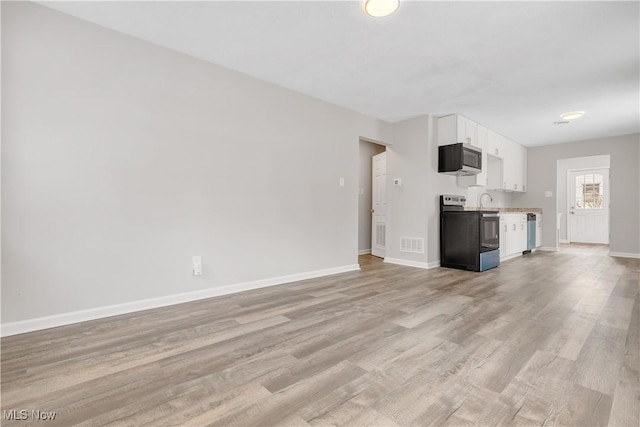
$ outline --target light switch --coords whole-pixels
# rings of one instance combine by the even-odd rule
[[[402,186],[402,180],[399,178],[395,178],[393,181],[394,185],[397,186]]]
[[[545,191],[544,196],[544,197],[549,198],[553,197],[553,192],[551,191]]]
[[[342,188],[345,185],[344,178],[345,177],[340,177],[339,180],[339,184]]]
[[[193,276],[201,276],[202,274],[202,256],[193,256],[192,259],[193,272]]]

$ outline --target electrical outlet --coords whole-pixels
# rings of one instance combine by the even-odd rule
[[[201,276],[202,274],[202,256],[193,256],[192,259],[193,272],[193,276]]]

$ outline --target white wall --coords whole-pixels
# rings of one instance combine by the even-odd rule
[[[557,187],[556,191],[557,197],[557,212],[562,214],[559,226],[559,238],[560,242],[567,241],[567,222],[568,218],[567,203],[568,194],[567,193],[567,175],[570,170],[591,169],[608,169],[610,166],[610,155],[603,155],[601,156],[596,156],[567,159],[559,159],[557,162]]]
[[[549,190],[554,191],[558,188],[557,175],[557,160],[606,155],[610,155],[610,251],[615,254],[625,254],[631,256],[640,256],[640,202],[638,198],[640,183],[640,174],[638,164],[640,148],[640,134],[634,134],[614,137],[535,147],[528,149],[528,192],[518,195],[517,203],[523,206],[543,207],[543,247],[556,248],[556,214],[558,207],[557,197],[548,198],[544,197],[544,192]]]
[[[370,210],[372,206],[372,157],[385,151],[385,146],[367,141],[361,140],[359,144],[359,184],[358,207],[358,250],[360,254],[371,250],[371,237],[372,227],[371,214]]]
[[[428,179],[428,173],[426,163],[428,156],[428,144],[429,120],[427,115],[393,124],[393,145],[387,147],[387,193],[389,208],[389,221],[387,227],[387,243],[385,260],[395,262],[401,261],[415,266],[426,267],[427,255],[425,248],[425,253],[409,253],[400,251],[400,237],[412,237],[425,239],[425,247],[428,242],[426,216],[428,199],[425,190]],[[403,181],[401,186],[393,186],[394,178],[399,178]]]
[[[358,179],[358,143],[360,136],[383,142],[391,136],[389,124],[68,16],[31,3],[2,2],[2,230],[2,324],[221,287],[234,284],[320,270],[357,267]],[[191,256],[204,256],[204,276],[195,278],[191,276]],[[339,177],[345,177],[346,186],[339,187]]]

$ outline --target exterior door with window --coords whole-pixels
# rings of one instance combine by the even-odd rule
[[[387,208],[386,185],[386,152],[372,156],[372,206],[371,210],[372,216],[372,234],[371,251],[372,255],[385,258],[386,240]]]
[[[596,243],[609,244],[609,169],[604,169],[576,171],[569,172],[569,242]]]

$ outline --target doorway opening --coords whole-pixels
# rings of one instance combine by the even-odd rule
[[[609,242],[609,217],[610,195],[609,177],[610,159],[609,155],[596,156],[558,160],[558,210],[559,216],[558,239],[564,250],[569,249],[565,244],[607,246]]]
[[[596,169],[569,171],[567,182],[568,186],[568,213],[567,235],[569,243],[609,244],[609,168],[606,169]]]
[[[386,146],[372,141],[361,138],[359,142],[359,176],[358,199],[358,255],[372,255],[383,258],[386,245]]]

